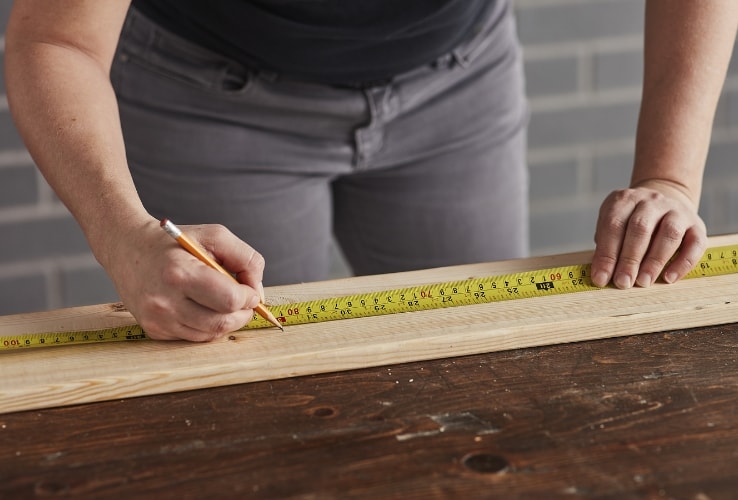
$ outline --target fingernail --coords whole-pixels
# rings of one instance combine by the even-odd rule
[[[663,276],[664,281],[667,283],[672,283],[676,281],[677,277],[676,273],[672,272],[666,272]]]
[[[624,273],[620,273],[615,276],[614,282],[617,287],[622,289],[626,289],[631,287],[631,280],[630,276]]]
[[[637,279],[637,283],[642,287],[649,287],[652,283],[652,278],[650,274],[646,273],[640,273]]]
[[[261,302],[264,303],[266,302],[265,291],[262,283],[260,282],[257,288]]]
[[[602,271],[598,271],[593,277],[592,280],[594,285],[599,287],[603,287],[607,285],[609,278],[606,272]]]
[[[254,309],[259,303],[260,302],[259,297],[255,296],[253,296],[249,302],[247,307],[250,309]]]

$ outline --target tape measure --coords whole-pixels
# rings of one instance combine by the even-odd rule
[[[459,306],[596,290],[601,289],[592,284],[590,274],[591,264],[581,264],[520,272],[503,275],[424,285],[281,305],[270,306],[271,311],[283,325],[287,326],[344,319],[366,317]],[[51,332],[0,336],[0,351],[25,348],[103,342],[143,340],[148,338],[139,324],[88,331]],[[730,274],[738,272],[738,244],[709,248],[698,263],[684,279]],[[253,320],[241,330],[274,327],[270,323],[255,314]]]

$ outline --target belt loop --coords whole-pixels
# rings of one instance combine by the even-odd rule
[[[463,49],[457,48],[452,51],[451,54],[454,62],[459,66],[463,68],[468,68],[470,59]]]
[[[457,64],[463,68],[467,68],[476,57],[480,53],[487,49],[491,41],[490,35],[490,30],[498,21],[497,17],[490,17],[490,10],[487,10],[481,21],[479,21],[470,29],[470,37],[452,51],[453,58]],[[494,9],[494,3],[490,2],[489,9]],[[510,9],[509,4],[505,9]]]
[[[456,60],[455,50],[450,53],[446,53],[440,56],[433,62],[431,66],[435,69],[441,70],[450,68]]]

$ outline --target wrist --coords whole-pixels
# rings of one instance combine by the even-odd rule
[[[98,218],[95,222],[83,227],[90,247],[96,259],[104,269],[108,269],[119,263],[120,249],[130,243],[146,241],[145,234],[159,230],[159,222],[147,212],[124,215],[117,213],[114,217],[107,213],[105,218]]]
[[[699,206],[700,193],[698,189],[696,192],[688,186],[682,183],[668,179],[662,178],[649,178],[632,182],[630,187],[634,189],[640,188],[649,189],[671,197],[676,197],[681,200],[686,204],[697,210]]]

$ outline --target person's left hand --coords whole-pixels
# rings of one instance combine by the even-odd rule
[[[611,280],[616,287],[623,289],[636,285],[645,287],[649,286],[661,275],[665,282],[672,283],[680,279],[692,269],[702,256],[707,246],[706,226],[698,215],[696,205],[680,187],[667,181],[651,180],[630,188],[612,192],[604,201],[600,210],[595,236],[596,246],[592,262],[592,281],[596,286],[605,287]]]

